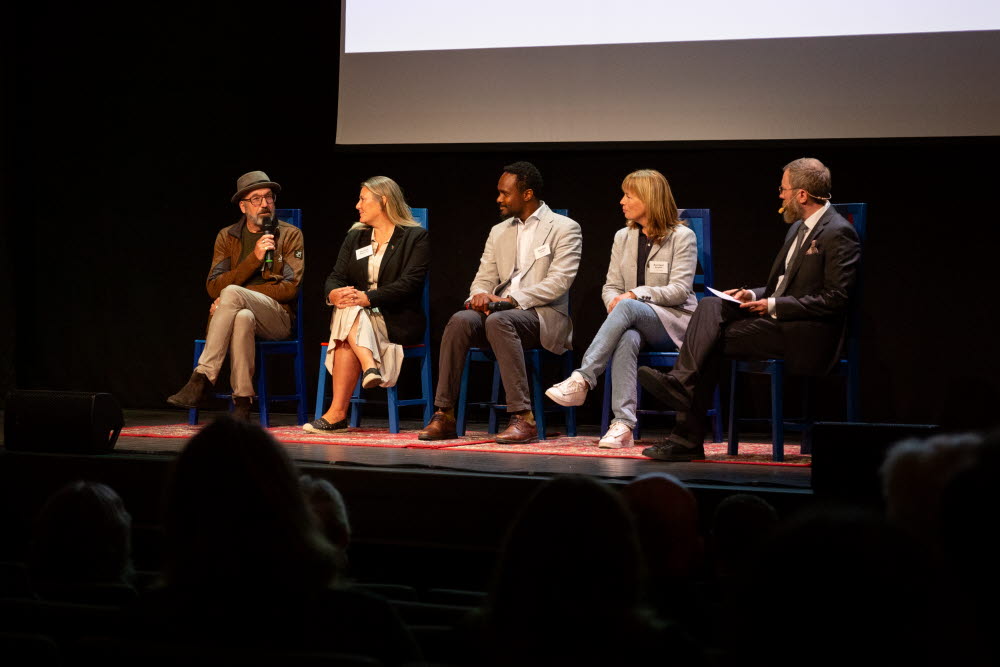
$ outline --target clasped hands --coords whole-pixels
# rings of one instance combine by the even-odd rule
[[[336,307],[341,309],[353,306],[368,307],[371,305],[366,293],[356,289],[352,286],[346,286],[329,291],[328,299],[329,303]]]
[[[472,297],[468,303],[467,308],[470,309],[475,310],[488,316],[492,313],[488,309],[489,303],[493,302],[506,301],[512,303],[510,298],[501,298],[489,293],[478,293]]]
[[[638,298],[634,292],[630,291],[627,291],[614,297],[610,303],[607,308],[607,312],[610,314],[619,302],[623,300],[627,300],[631,299],[633,300]]]
[[[755,299],[755,294],[750,290],[743,288],[737,288],[724,291],[724,293],[736,299],[741,302],[740,307],[742,309],[748,310],[754,314],[763,316],[768,314],[768,304],[767,299]]]

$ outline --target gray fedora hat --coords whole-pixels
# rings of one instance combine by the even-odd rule
[[[251,171],[244,174],[237,179],[237,191],[232,197],[231,201],[235,203],[243,197],[243,195],[252,190],[263,188],[270,188],[274,194],[278,194],[282,187],[277,183],[270,180],[266,173],[262,171]]]

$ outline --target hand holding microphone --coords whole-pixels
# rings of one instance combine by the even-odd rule
[[[264,264],[269,268],[273,265],[275,242],[277,235],[277,231],[275,221],[273,216],[260,216],[259,223],[264,234],[259,243],[263,244],[265,251],[263,257]]]

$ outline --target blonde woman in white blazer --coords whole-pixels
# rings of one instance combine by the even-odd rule
[[[643,169],[629,174],[622,183],[623,196],[620,203],[627,223],[615,236],[606,281],[601,294],[609,315],[584,355],[581,366],[567,379],[551,387],[545,394],[564,407],[581,405],[612,357],[612,408],[614,420],[598,444],[605,449],[632,446],[632,431],[636,425],[636,390],[637,356],[640,350],[667,351],[680,349],[690,317],[697,305],[693,284],[697,261],[697,241],[694,232],[678,219],[678,210],[667,179],[657,170]]]

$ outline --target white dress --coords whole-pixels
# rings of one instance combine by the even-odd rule
[[[345,308],[334,308],[331,323],[331,331],[325,366],[333,374],[335,342],[347,340],[355,321],[358,320],[357,344],[370,350],[382,378],[381,387],[387,388],[396,385],[403,357],[402,346],[389,341],[384,318],[377,308],[366,308],[359,306],[352,306]],[[382,243],[376,252],[369,256],[368,270],[370,289],[376,289],[380,265],[388,243]]]

